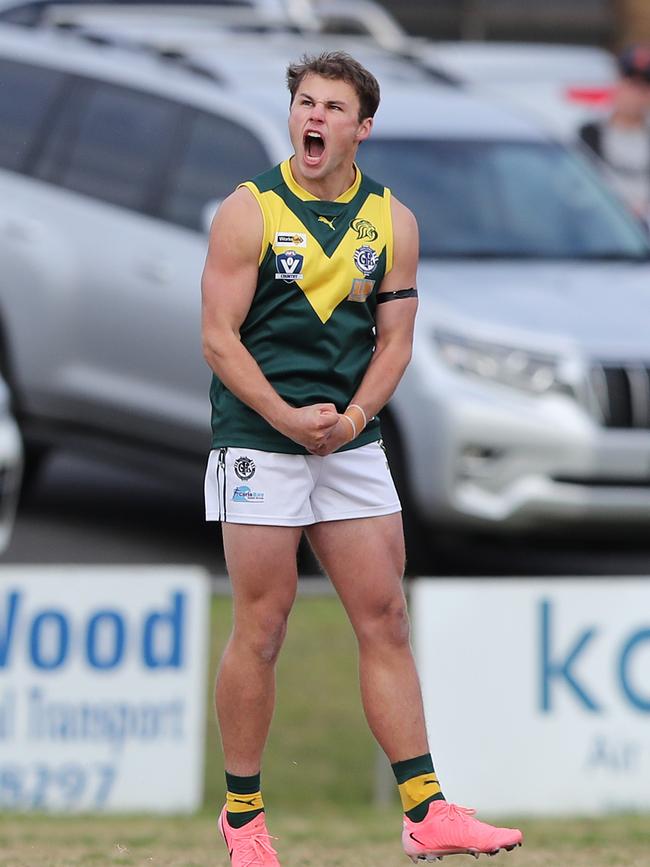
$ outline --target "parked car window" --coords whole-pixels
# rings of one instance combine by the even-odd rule
[[[21,170],[42,127],[61,87],[64,75],[52,70],[3,59],[0,64],[0,166],[12,170]]]
[[[202,230],[201,214],[206,203],[226,197],[244,180],[251,178],[270,167],[270,159],[261,143],[249,130],[223,117],[195,112],[188,137],[176,172],[172,177],[161,207],[161,215],[166,219],[191,229]]]
[[[365,142],[359,153],[360,166],[372,176],[384,179],[398,198],[413,210],[419,222],[422,255],[432,257],[573,258],[644,258],[649,254],[648,240],[635,221],[609,193],[589,165],[571,152],[553,143],[377,139]]]
[[[90,95],[59,181],[70,189],[128,208],[136,209],[144,207],[146,196],[159,167],[165,142],[170,142],[174,131],[174,123],[179,109],[173,102],[111,85],[99,85]]]

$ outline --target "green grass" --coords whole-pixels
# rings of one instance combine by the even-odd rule
[[[117,867],[226,867],[228,860],[226,851],[216,834],[214,817],[204,814],[194,817],[129,817],[111,816],[74,818],[0,816],[0,867]],[[377,865],[410,864],[401,851],[399,840],[399,811],[381,811],[368,808],[356,808],[343,813],[331,810],[314,811],[304,808],[299,812],[284,810],[270,812],[269,829],[280,838],[276,843],[284,867],[373,867]],[[510,854],[503,853],[495,860],[482,859],[478,864],[508,867],[647,867],[650,860],[650,824],[647,817],[628,816],[600,819],[524,820],[519,823],[525,833],[526,845]],[[475,860],[464,855],[443,861],[450,867],[469,867]]]
[[[291,618],[286,642],[278,664],[276,711],[265,756],[263,776],[265,802],[282,807],[301,807],[310,803],[321,805],[336,800],[344,806],[366,802],[371,798],[376,746],[366,726],[359,697],[356,643],[338,599],[306,597],[297,599]],[[207,806],[223,801],[224,787],[220,744],[212,707],[212,685],[217,662],[230,630],[230,600],[221,598],[214,600],[206,763],[205,798]]]
[[[356,646],[344,614],[335,598],[298,598],[278,670],[278,706],[264,764],[264,790],[271,833],[279,837],[277,844],[283,867],[371,867],[409,864],[400,847],[400,812],[397,800],[391,809],[377,809],[370,806],[376,748],[363,719],[358,692]],[[0,867],[227,867],[228,857],[216,833],[216,812],[224,799],[223,769],[211,697],[214,670],[230,629],[230,600],[221,598],[213,600],[211,661],[207,729],[205,808],[194,817],[108,816],[59,817],[42,815],[0,815]],[[613,816],[599,819],[510,820],[525,832],[525,848],[481,864],[509,867],[648,867],[650,863],[650,818],[646,816]],[[442,862],[453,867],[475,864],[472,858],[461,856]]]

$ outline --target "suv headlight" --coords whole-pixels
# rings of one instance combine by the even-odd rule
[[[448,332],[436,330],[433,335],[440,356],[447,365],[457,371],[534,394],[544,394],[550,391],[561,391],[566,393],[571,391],[566,382],[561,379],[559,371],[560,359],[556,356],[530,351],[517,347],[476,340]]]

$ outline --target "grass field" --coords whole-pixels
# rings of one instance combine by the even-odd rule
[[[104,865],[129,867],[226,867],[228,860],[225,849],[215,833],[215,822],[212,816],[203,815],[190,818],[104,817],[98,818],[0,817],[0,866],[5,867],[100,867]],[[372,867],[412,863],[402,854],[399,843],[399,811],[354,810],[347,816],[330,811],[310,813],[306,805],[299,814],[280,811],[269,816],[270,831],[279,836],[277,846],[283,867]],[[646,817],[612,817],[602,820],[521,821],[526,840],[524,847],[493,859],[456,856],[443,860],[450,867],[472,864],[511,867],[646,867],[650,862],[650,823]]]
[[[391,810],[370,807],[376,747],[366,728],[358,697],[355,644],[337,601],[332,598],[301,598],[295,606],[286,646],[278,668],[278,705],[264,767],[264,790],[271,832],[279,837],[277,844],[283,867],[372,867],[377,865],[410,864],[399,848],[400,810],[397,801]],[[223,772],[210,699],[207,722],[207,754],[204,811],[195,817],[100,816],[60,817],[37,815],[0,815],[0,867],[101,867],[105,865],[131,867],[217,867],[228,864],[226,852],[216,833],[216,810],[223,800]],[[489,861],[489,865],[516,867],[650,867],[650,816],[614,816],[604,819],[520,820],[527,844],[523,848]],[[229,600],[218,599],[213,602],[210,683],[230,625]],[[460,867],[475,863],[471,857],[456,856],[442,863]]]

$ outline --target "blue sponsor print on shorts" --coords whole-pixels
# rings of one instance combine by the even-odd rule
[[[235,488],[232,499],[233,502],[264,502],[264,493],[252,491],[248,485],[240,485]]]

